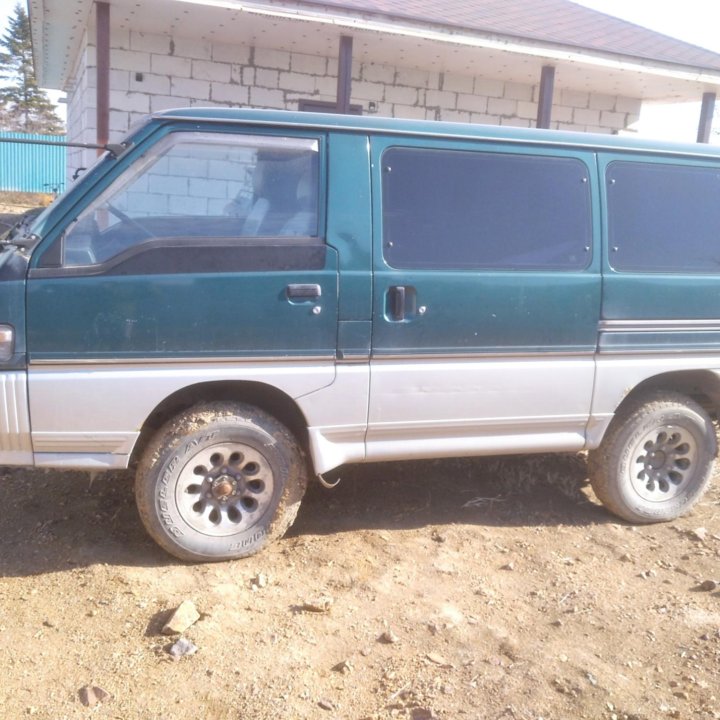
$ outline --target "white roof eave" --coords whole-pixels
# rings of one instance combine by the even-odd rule
[[[662,83],[667,80],[673,84],[673,91],[667,95],[676,99],[698,99],[698,90],[720,88],[720,71],[566,46],[555,45],[522,38],[502,36],[407,20],[389,20],[382,16],[366,14],[361,16],[338,8],[317,8],[284,2],[249,2],[239,0],[154,0],[158,4],[191,6],[199,9],[214,8],[248,14],[260,22],[262,18],[310,23],[327,26],[329,34],[343,34],[391,36],[401,40],[511,54],[517,57],[531,58],[537,63],[554,65],[560,69],[564,67],[584,67],[591,72],[629,78],[644,75],[652,88],[640,93],[635,87],[629,96],[662,99]],[[93,0],[27,0],[30,11],[36,70],[41,85],[61,89],[67,86],[81,44],[84,30],[92,11]],[[111,25],[113,21],[113,11],[135,4],[135,0],[111,0]],[[138,14],[138,21],[144,24],[136,30],[148,32],[162,32],[161,28],[149,27],[143,19],[143,14]],[[564,87],[556,79],[556,87]]]

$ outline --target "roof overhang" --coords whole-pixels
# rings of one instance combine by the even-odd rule
[[[336,57],[340,35],[349,34],[354,38],[353,62],[384,64],[405,68],[480,76],[512,82],[537,84],[543,64],[556,66],[555,90],[571,90],[633,97],[647,100],[679,102],[699,99],[703,92],[720,90],[720,71],[590,50],[406,20],[391,19],[377,14],[360,14],[329,6],[321,7],[291,2],[248,2],[236,0],[147,0],[141,4],[136,0],[110,0],[112,28],[272,48]],[[87,26],[93,27],[93,0],[28,0],[35,54],[36,71],[42,86],[63,89],[68,85]]]

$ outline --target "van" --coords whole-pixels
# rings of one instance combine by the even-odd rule
[[[720,402],[720,156],[712,147],[663,145],[633,139],[498,127],[239,109],[191,109],[158,112],[105,154],[61,199],[6,237],[0,260],[0,358],[2,362],[0,464],[92,470],[135,467],[138,511],[150,535],[168,552],[186,561],[220,560],[251,555],[285,532],[295,517],[309,477],[320,477],[346,463],[501,454],[588,451],[593,489],[610,511],[634,524],[669,520],[689,511],[708,486],[717,449],[714,424]]]

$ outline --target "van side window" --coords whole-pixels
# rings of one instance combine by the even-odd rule
[[[170,244],[201,245],[208,241],[269,244],[273,238],[286,243],[319,241],[319,177],[318,142],[311,139],[219,133],[176,132],[169,135],[151,148],[83,211],[65,234],[63,267],[75,267],[102,264],[120,255],[147,245]]]
[[[606,174],[608,206],[608,226],[611,268],[619,271],[640,272],[673,272],[716,273],[720,271],[720,168],[697,167],[682,165],[615,161],[608,166]]]
[[[383,235],[384,257],[390,266],[400,269],[438,268],[457,269],[584,269],[591,260],[591,203],[587,169],[581,161],[567,158],[437,149],[403,148],[387,149],[382,158]]]

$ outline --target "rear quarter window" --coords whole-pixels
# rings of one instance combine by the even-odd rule
[[[720,169],[664,163],[649,163],[617,161],[609,164],[606,173],[608,216],[609,261],[613,269],[626,272],[715,273],[720,272]]]

